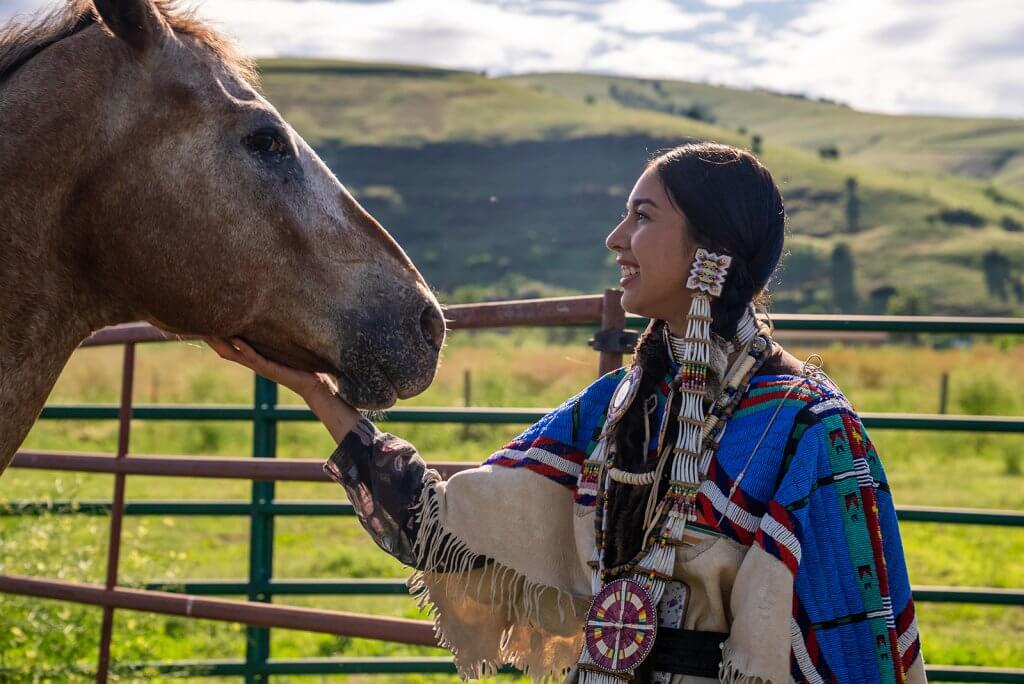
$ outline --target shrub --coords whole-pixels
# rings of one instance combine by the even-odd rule
[[[929,216],[929,220],[937,220],[952,225],[959,225],[974,228],[978,228],[984,226],[986,222],[984,217],[968,209],[957,208],[955,209],[945,209]]]
[[[1009,232],[1019,232],[1024,231],[1024,224],[1017,220],[1009,216],[1003,216],[1000,222],[1000,226],[1005,230]]]
[[[819,156],[823,159],[829,159],[834,160],[839,158],[840,154],[839,149],[834,145],[829,145],[818,148]]]

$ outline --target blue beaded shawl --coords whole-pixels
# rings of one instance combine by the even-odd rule
[[[903,682],[921,647],[892,496],[878,455],[855,411],[837,388],[829,382],[784,375],[756,375],[730,420],[698,495],[698,520],[690,525],[728,537],[746,546],[757,545],[786,565],[793,577],[793,633],[790,668],[796,682]],[[572,490],[579,505],[594,506],[594,498],[576,491],[584,462],[596,446],[610,398],[625,370],[621,369],[604,376],[537,422],[488,459],[487,464],[511,468],[527,468]],[[727,497],[762,432],[765,437],[739,486],[727,503]],[[658,388],[658,418],[664,409],[671,373]],[[767,434],[764,428],[779,410]]]

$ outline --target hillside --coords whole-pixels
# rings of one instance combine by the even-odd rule
[[[898,116],[861,112],[833,102],[814,100],[795,94],[774,93],[762,90],[743,90],[683,81],[633,79],[573,74],[537,74],[509,79],[523,84],[539,86],[568,98],[625,103],[632,107],[687,112],[708,117],[718,125],[734,129],[743,128],[768,138],[815,152],[822,147],[835,145],[844,158],[897,170],[910,170],[963,175],[1024,191],[1024,120],[927,116]]]
[[[608,96],[609,84],[594,77],[548,76],[495,79],[472,73],[386,64],[277,60],[261,63],[264,92],[370,210],[397,236],[434,285],[450,298],[597,290],[618,281],[602,239],[617,220],[629,189],[652,151],[693,139],[708,139],[749,147],[751,134],[727,124],[723,110],[711,109],[715,123],[644,106],[622,94],[629,88],[654,89],[650,82],[619,79],[615,98]],[[782,186],[791,223],[790,254],[774,298],[779,310],[836,310],[836,288],[853,286],[857,297],[838,297],[847,310],[867,311],[883,306],[888,295],[916,300],[918,311],[973,313],[1020,311],[1020,273],[1024,263],[1024,193],[1010,186],[943,172],[895,169],[881,159],[840,153],[838,159],[821,159],[807,130],[803,141],[785,142],[781,133],[763,133],[760,155]],[[799,122],[803,106],[820,108],[821,130],[843,129],[841,116],[855,116],[864,132],[876,118],[887,122],[877,135],[894,135],[890,116],[864,115],[827,104],[731,90],[737,98],[750,97],[748,117],[774,121],[780,132],[793,115],[793,131],[809,127]],[[853,282],[834,283],[831,254],[839,242],[849,245],[855,267]],[[757,102],[774,102],[775,109],[755,110]],[[663,82],[659,87],[670,94],[678,84]],[[984,148],[963,144],[971,155]],[[743,104],[729,105],[738,117]],[[974,126],[977,120],[948,120]]]

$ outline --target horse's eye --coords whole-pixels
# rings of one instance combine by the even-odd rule
[[[268,128],[258,130],[247,136],[243,141],[245,145],[250,151],[261,154],[272,154],[283,155],[289,152],[289,146],[286,138],[284,132],[277,129]]]

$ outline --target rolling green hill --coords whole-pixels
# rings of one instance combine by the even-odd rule
[[[629,189],[651,152],[688,140],[709,139],[749,148],[754,131],[763,136],[759,153],[782,187],[790,220],[789,256],[774,296],[778,310],[874,310],[893,305],[924,312],[1009,313],[1024,310],[1020,280],[1024,262],[1024,193],[1012,183],[960,175],[918,161],[902,168],[890,160],[900,155],[884,143],[887,138],[933,140],[922,122],[932,120],[947,138],[929,154],[957,148],[963,159],[981,159],[996,140],[980,120],[895,117],[858,113],[834,104],[682,83],[567,75],[545,75],[497,79],[473,73],[401,65],[285,60],[261,63],[264,92],[377,218],[395,234],[432,283],[451,299],[599,290],[618,281],[602,239],[617,221]],[[855,267],[853,281],[835,278],[831,254],[841,242],[850,247]],[[1019,157],[1024,146],[1024,124],[1005,121],[1004,148]],[[719,103],[701,100],[697,109],[683,94],[699,87],[718,94]],[[816,149],[825,141],[838,148],[838,158],[823,159]],[[855,140],[880,138],[854,155]],[[855,299],[836,294],[853,286]]]
[[[835,145],[843,157],[863,163],[899,170],[912,170],[963,175],[1024,190],[1024,120],[922,116],[898,116],[861,112],[834,102],[760,90],[742,90],[691,82],[618,78],[575,74],[540,74],[512,78],[515,82],[542,87],[573,99],[623,103],[634,108],[691,113],[732,129],[742,128],[780,142],[813,151]]]

